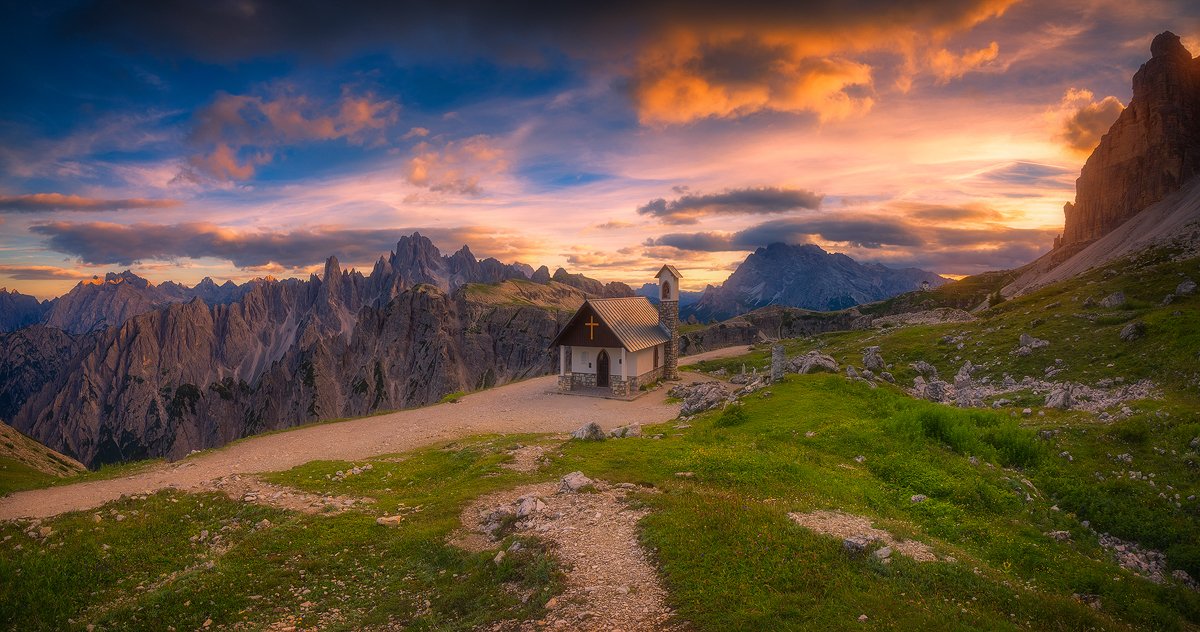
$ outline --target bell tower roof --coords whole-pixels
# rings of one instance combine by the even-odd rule
[[[682,274],[672,265],[665,264],[654,277],[661,279],[664,275],[668,275],[678,280],[682,278]]]

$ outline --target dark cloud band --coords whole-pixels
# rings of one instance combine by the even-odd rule
[[[805,209],[811,210],[819,208],[823,196],[807,190],[772,187],[752,187],[754,188],[731,189],[716,194],[687,194],[669,201],[660,197],[637,208],[638,214],[652,216],[667,224],[695,224],[702,216],[737,214],[749,215],[760,214],[773,214]]]

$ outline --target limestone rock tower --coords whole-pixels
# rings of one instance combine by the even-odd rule
[[[664,357],[663,380],[679,380],[678,362],[679,350],[679,283],[682,276],[677,269],[670,265],[664,265],[656,275],[659,282],[659,300],[658,308],[660,325],[668,332],[670,339],[665,348]]]

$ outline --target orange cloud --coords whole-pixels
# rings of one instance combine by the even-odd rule
[[[681,124],[707,118],[732,118],[764,111],[814,114],[823,122],[865,115],[875,104],[875,67],[857,57],[870,52],[901,58],[895,85],[906,90],[915,75],[926,71],[942,84],[997,59],[999,44],[955,54],[941,46],[946,40],[1004,12],[1015,0],[979,0],[975,2],[933,3],[917,8],[884,4],[870,11],[833,8],[808,14],[759,15],[749,20],[675,26],[638,51],[631,90],[641,123],[652,125]]]
[[[383,141],[383,131],[397,121],[399,107],[391,101],[377,100],[371,95],[355,96],[345,88],[340,98],[332,104],[317,102],[306,96],[281,91],[270,97],[221,93],[212,103],[197,112],[194,127],[190,135],[191,142],[203,148],[204,152],[190,160],[191,166],[202,173],[219,180],[245,180],[253,177],[256,167],[272,160],[268,148],[295,143],[340,140],[359,145]]]
[[[1125,107],[1116,96],[1108,96],[1096,102],[1092,91],[1072,88],[1067,91],[1054,115],[1059,120],[1059,130],[1056,138],[1063,142],[1072,153],[1084,157],[1090,155],[1102,138],[1119,116]]]
[[[409,182],[435,192],[477,196],[483,193],[480,183],[480,177],[508,171],[507,151],[497,145],[493,139],[486,135],[478,135],[457,141],[450,141],[438,148],[429,142],[422,142],[414,147],[414,154],[409,162],[406,177]]]

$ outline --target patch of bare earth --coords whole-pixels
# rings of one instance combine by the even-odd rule
[[[610,485],[601,481],[591,481],[580,475],[572,484],[554,482],[525,486],[481,497],[465,509],[461,516],[464,528],[454,536],[451,543],[475,552],[493,549],[506,534],[537,537],[548,544],[565,572],[565,590],[546,604],[548,612],[544,619],[530,622],[502,622],[489,629],[499,631],[526,631],[554,629],[595,631],[668,630],[682,629],[666,604],[666,593],[648,556],[639,544],[637,523],[648,512],[628,506],[625,496],[636,487],[630,484]]]
[[[788,517],[797,524],[818,533],[834,536],[846,540],[857,538],[870,542],[878,541],[895,551],[919,562],[930,562],[939,560],[929,546],[916,540],[900,540],[887,531],[873,527],[871,522],[868,518],[836,511],[816,511],[809,513],[789,512]]]
[[[544,464],[548,462],[544,455],[555,446],[543,445],[520,445],[505,452],[512,457],[512,460],[502,463],[501,467],[519,472],[532,472],[537,470]]]
[[[339,513],[360,505],[375,503],[373,498],[325,495],[318,495],[291,488],[268,483],[254,476],[242,475],[230,475],[218,478],[199,487],[195,490],[222,492],[232,499],[311,514],[326,513]]]

